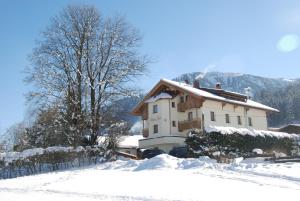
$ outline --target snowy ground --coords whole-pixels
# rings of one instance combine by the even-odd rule
[[[115,162],[92,166],[87,168],[43,174],[5,180],[0,180],[0,201],[16,200],[29,201],[50,201],[115,200],[195,200],[200,201],[223,200],[231,200],[229,201],[241,200],[245,201],[250,200],[260,201],[261,200],[287,200],[291,201],[300,199],[300,163],[272,164],[257,160],[238,161],[233,164],[218,164],[211,160],[206,158],[196,159],[179,159],[166,155],[161,155],[152,159],[140,161],[128,160],[119,160]]]

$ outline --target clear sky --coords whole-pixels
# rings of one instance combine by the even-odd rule
[[[300,21],[300,1],[260,0],[244,1],[223,0],[123,0],[91,1],[43,0],[0,0],[0,129],[0,133],[12,124],[22,120],[26,112],[26,108],[24,95],[28,89],[23,83],[24,74],[22,72],[29,63],[27,58],[35,44],[35,40],[39,38],[39,34],[49,23],[49,19],[69,4],[93,4],[105,15],[111,15],[120,14],[125,16],[129,22],[139,29],[143,36],[143,45],[141,51],[151,56],[155,62],[149,66],[150,71],[149,75],[141,80],[138,85],[147,90],[162,77],[171,78],[186,72],[201,71],[209,66],[211,70],[218,71],[247,73],[270,77],[276,77],[295,78],[300,77]]]

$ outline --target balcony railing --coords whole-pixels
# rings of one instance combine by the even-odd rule
[[[188,129],[197,128],[201,128],[201,119],[196,119],[189,121],[190,120],[183,121],[179,121],[178,124],[178,130],[181,132]]]
[[[186,102],[178,103],[177,108],[178,112],[184,112],[189,109],[194,108],[198,108],[202,107],[202,101],[191,97],[189,97],[189,98]]]
[[[144,128],[143,131],[143,137],[147,138],[148,136],[149,138],[149,129],[148,128]]]

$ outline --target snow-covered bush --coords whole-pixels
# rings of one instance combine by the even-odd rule
[[[255,149],[261,149],[264,153],[268,153],[272,154],[273,151],[282,152],[288,155],[292,155],[295,148],[296,144],[293,138],[285,137],[280,138],[266,135],[265,136],[257,135],[258,136],[250,135],[242,135],[238,133],[224,134],[217,132],[212,132],[205,134],[201,134],[194,131],[191,131],[186,141],[189,151],[189,155],[192,157],[197,157],[202,155],[206,155],[211,157],[215,157],[217,152],[220,152],[220,156],[238,157],[242,156],[245,157],[255,155],[252,151]]]
[[[21,152],[12,152],[0,153],[0,178],[9,178],[19,176],[27,175],[42,172],[52,171],[61,169],[65,169],[69,167],[81,166],[93,164],[104,161],[104,152],[103,148],[99,147],[87,147],[85,148],[80,146],[74,149],[73,147],[68,147],[54,146],[56,147],[40,148],[28,149]]]

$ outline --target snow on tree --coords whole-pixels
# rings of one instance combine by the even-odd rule
[[[42,33],[41,39],[37,42],[36,47],[30,57],[32,65],[26,70],[27,74],[26,81],[34,86],[34,90],[28,95],[28,101],[35,101],[39,107],[50,107],[54,105],[59,108],[60,116],[60,121],[66,125],[63,130],[70,135],[73,135],[71,145],[78,145],[83,134],[83,131],[90,130],[92,143],[96,143],[96,136],[100,125],[105,115],[105,108],[113,102],[123,96],[129,96],[135,94],[134,90],[129,88],[129,82],[134,80],[138,76],[144,73],[148,61],[147,57],[139,54],[138,49],[140,45],[141,38],[137,30],[122,17],[104,17],[94,6],[69,6],[52,19],[50,24],[46,30]]]

